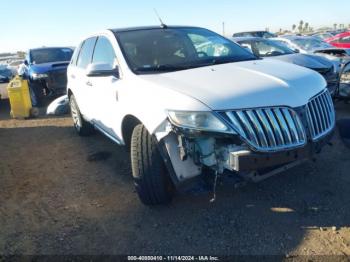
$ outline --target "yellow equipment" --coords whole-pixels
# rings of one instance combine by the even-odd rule
[[[28,81],[19,76],[17,76],[11,80],[7,87],[8,95],[11,107],[11,113],[10,113],[13,118],[27,118],[37,113],[37,109],[33,111],[30,95],[28,83]]]

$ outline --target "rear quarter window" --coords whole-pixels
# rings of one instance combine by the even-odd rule
[[[82,42],[82,44],[81,42],[75,50],[74,50],[71,60],[70,64],[75,66],[77,63],[77,59],[80,52],[82,46],[84,42]]]

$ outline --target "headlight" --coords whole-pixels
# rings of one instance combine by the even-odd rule
[[[35,80],[39,79],[46,78],[49,76],[46,74],[33,73],[32,76],[33,79]]]
[[[202,131],[220,132],[227,133],[234,133],[234,131],[226,125],[211,112],[200,112],[178,111],[168,111],[168,115],[170,120],[175,126]]]

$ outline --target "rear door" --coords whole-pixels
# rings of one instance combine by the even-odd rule
[[[90,78],[94,95],[95,106],[97,104],[96,112],[96,116],[94,123],[98,127],[102,128],[104,132],[118,142],[120,141],[120,137],[117,135],[121,120],[121,116],[119,102],[119,94],[122,81],[121,79],[115,76],[99,76]],[[97,40],[92,60],[92,64],[108,64],[110,68],[117,68],[118,65],[115,51],[109,39],[104,36],[99,36]]]
[[[95,117],[96,113],[94,109],[94,97],[92,85],[90,78],[86,76],[86,70],[88,66],[91,62],[94,48],[96,43],[97,37],[93,37],[85,40],[82,45],[81,49],[77,58],[76,65],[68,72],[68,76],[74,85],[73,90],[80,110],[83,115],[87,120],[91,120]]]

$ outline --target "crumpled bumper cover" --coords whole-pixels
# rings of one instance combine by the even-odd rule
[[[244,150],[230,153],[230,157],[229,161],[231,170],[238,172],[253,171],[268,168],[276,167],[298,161],[302,160],[311,159],[315,154],[319,153],[324,146],[330,141],[334,133],[334,130],[329,133],[317,141],[313,142],[309,142],[306,146],[290,150],[282,151],[278,152],[264,153],[255,152],[248,150]]]

